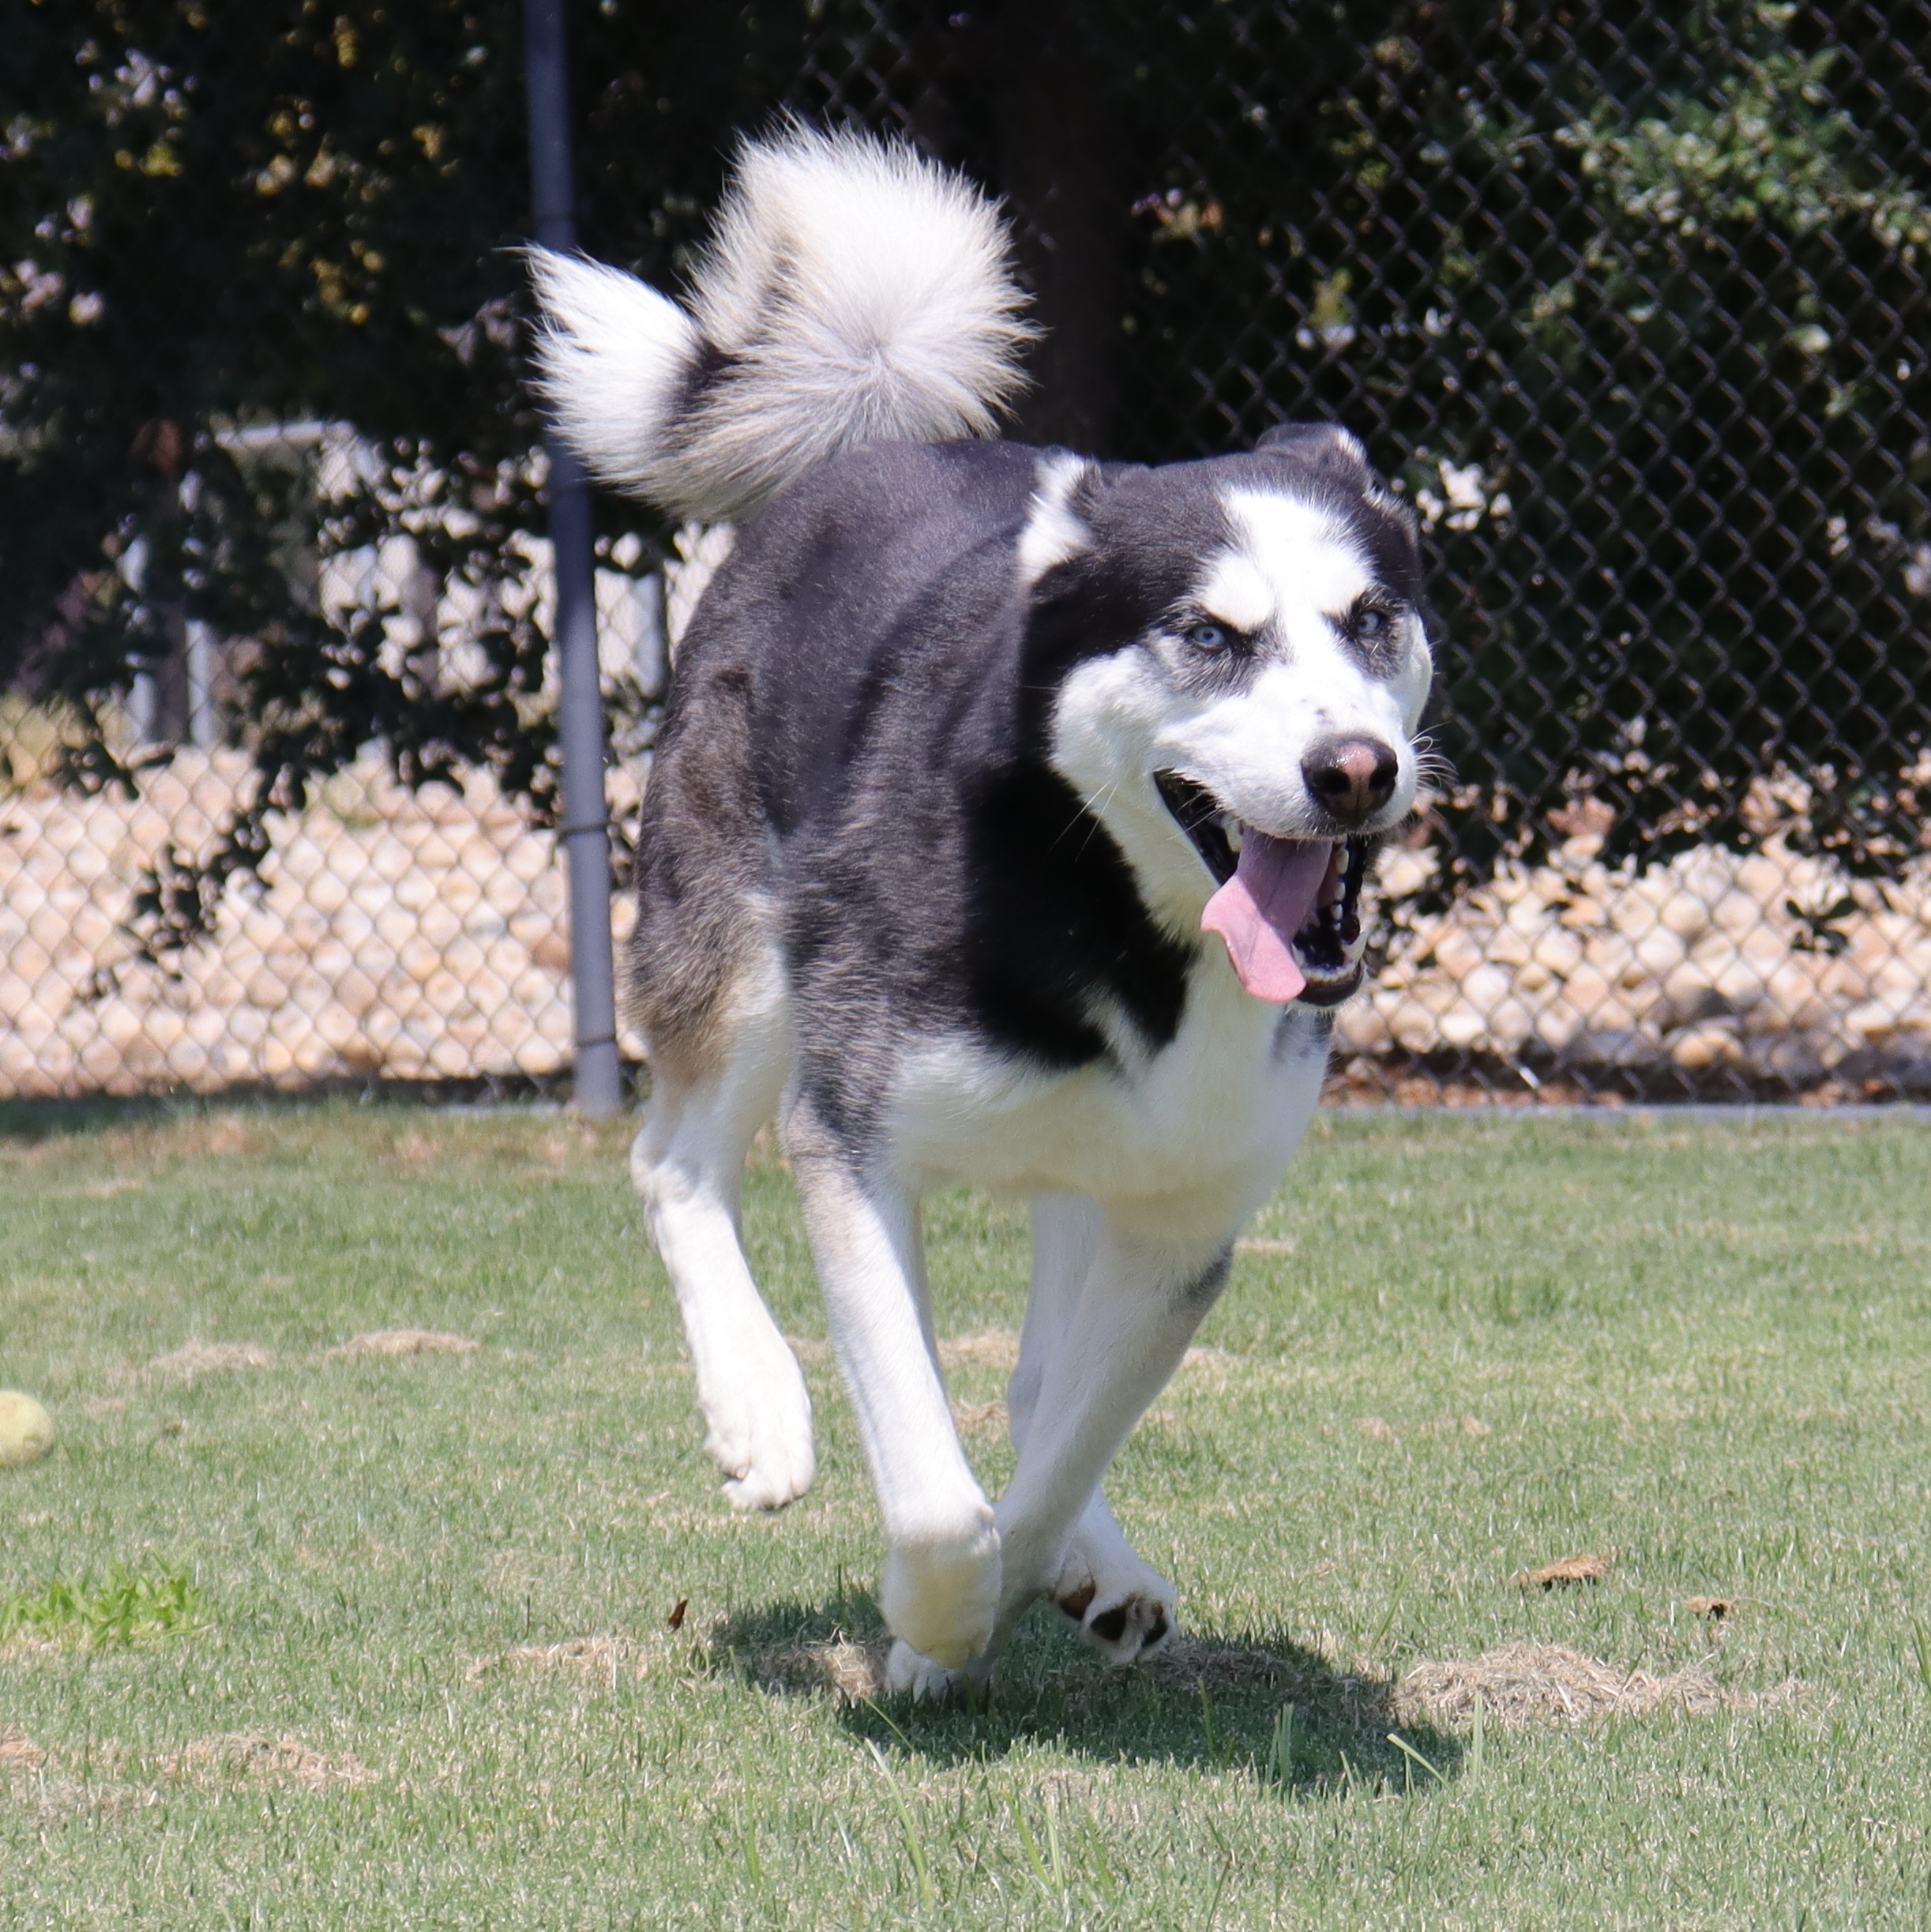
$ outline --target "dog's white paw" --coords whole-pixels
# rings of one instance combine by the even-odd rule
[[[992,1635],[1000,1601],[1001,1571],[1000,1541],[990,1508],[981,1504],[973,1519],[952,1537],[896,1546],[889,1550],[879,1594],[881,1611],[889,1629],[904,1646],[945,1669],[956,1671],[985,1651]]]
[[[882,1688],[891,1694],[908,1694],[915,1699],[945,1700],[960,1692],[965,1682],[964,1674],[938,1663],[901,1639],[895,1641],[887,1658]]]
[[[706,1450],[726,1476],[725,1493],[734,1506],[744,1510],[781,1509],[807,1493],[816,1475],[811,1402],[795,1357],[779,1341],[776,1355],[732,1378],[729,1386],[705,1402]]]
[[[1174,1586],[1144,1562],[1122,1541],[1117,1550],[1093,1552],[1076,1539],[1047,1596],[1058,1608],[1079,1626],[1083,1637],[1106,1655],[1110,1663],[1121,1667],[1156,1652],[1172,1639],[1177,1629]]]

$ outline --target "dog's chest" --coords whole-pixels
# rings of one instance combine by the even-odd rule
[[[896,1081],[891,1131],[895,1158],[930,1182],[958,1180],[1012,1193],[1077,1192],[1106,1204],[1195,1198],[1207,1215],[1242,1217],[1272,1190],[1317,1103],[1326,1059],[1324,1021],[1309,1013],[1266,1006],[1242,993],[1229,973],[1195,990],[1176,1038],[1157,1054],[1123,1051],[1113,1061],[1052,1075],[961,1038],[925,1043],[907,1053]]]

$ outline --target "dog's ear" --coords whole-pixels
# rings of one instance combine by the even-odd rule
[[[1279,424],[1264,433],[1256,445],[1256,453],[1292,463],[1301,477],[1361,500],[1398,523],[1412,546],[1418,543],[1419,530],[1411,506],[1391,490],[1369,461],[1365,448],[1353,434],[1335,423],[1289,423]]]
[[[1418,603],[1421,592],[1419,566],[1421,528],[1414,509],[1404,497],[1391,489],[1369,463],[1364,446],[1350,432],[1333,423],[1290,423],[1277,424],[1259,438],[1254,453],[1290,464],[1298,487],[1312,487],[1320,494],[1332,493],[1335,500],[1358,504],[1367,516],[1367,528],[1379,525],[1396,541],[1384,565],[1392,582],[1408,579],[1407,594]],[[1397,572],[1394,561],[1398,554],[1403,568]],[[1435,634],[1433,621],[1427,621],[1430,636]]]
[[[1259,438],[1256,451],[1288,458],[1319,474],[1360,491],[1375,480],[1362,444],[1348,431],[1336,424],[1286,423],[1269,429]]]

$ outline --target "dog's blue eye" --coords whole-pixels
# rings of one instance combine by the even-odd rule
[[[1386,630],[1388,621],[1385,614],[1377,609],[1370,608],[1362,612],[1358,619],[1356,627],[1358,634],[1366,637],[1378,636]]]
[[[1196,648],[1206,652],[1216,652],[1226,648],[1230,640],[1228,632],[1223,626],[1211,622],[1202,622],[1189,626],[1185,633],[1185,641]]]

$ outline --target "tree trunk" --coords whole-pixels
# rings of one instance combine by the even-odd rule
[[[190,739],[192,705],[186,597],[182,574],[182,513],[178,478],[164,474],[158,485],[147,570],[148,600],[164,645],[163,652],[148,668],[154,694],[148,727],[151,739],[160,745],[179,746]]]
[[[1029,358],[1035,385],[1020,405],[1020,432],[1028,438],[1089,453],[1106,454],[1116,404],[1117,346],[1129,196],[1123,132],[1099,62],[1073,0],[1003,0],[997,17],[994,80],[1001,180],[1013,212],[1020,269],[1036,295],[1033,318],[1046,332]]]

